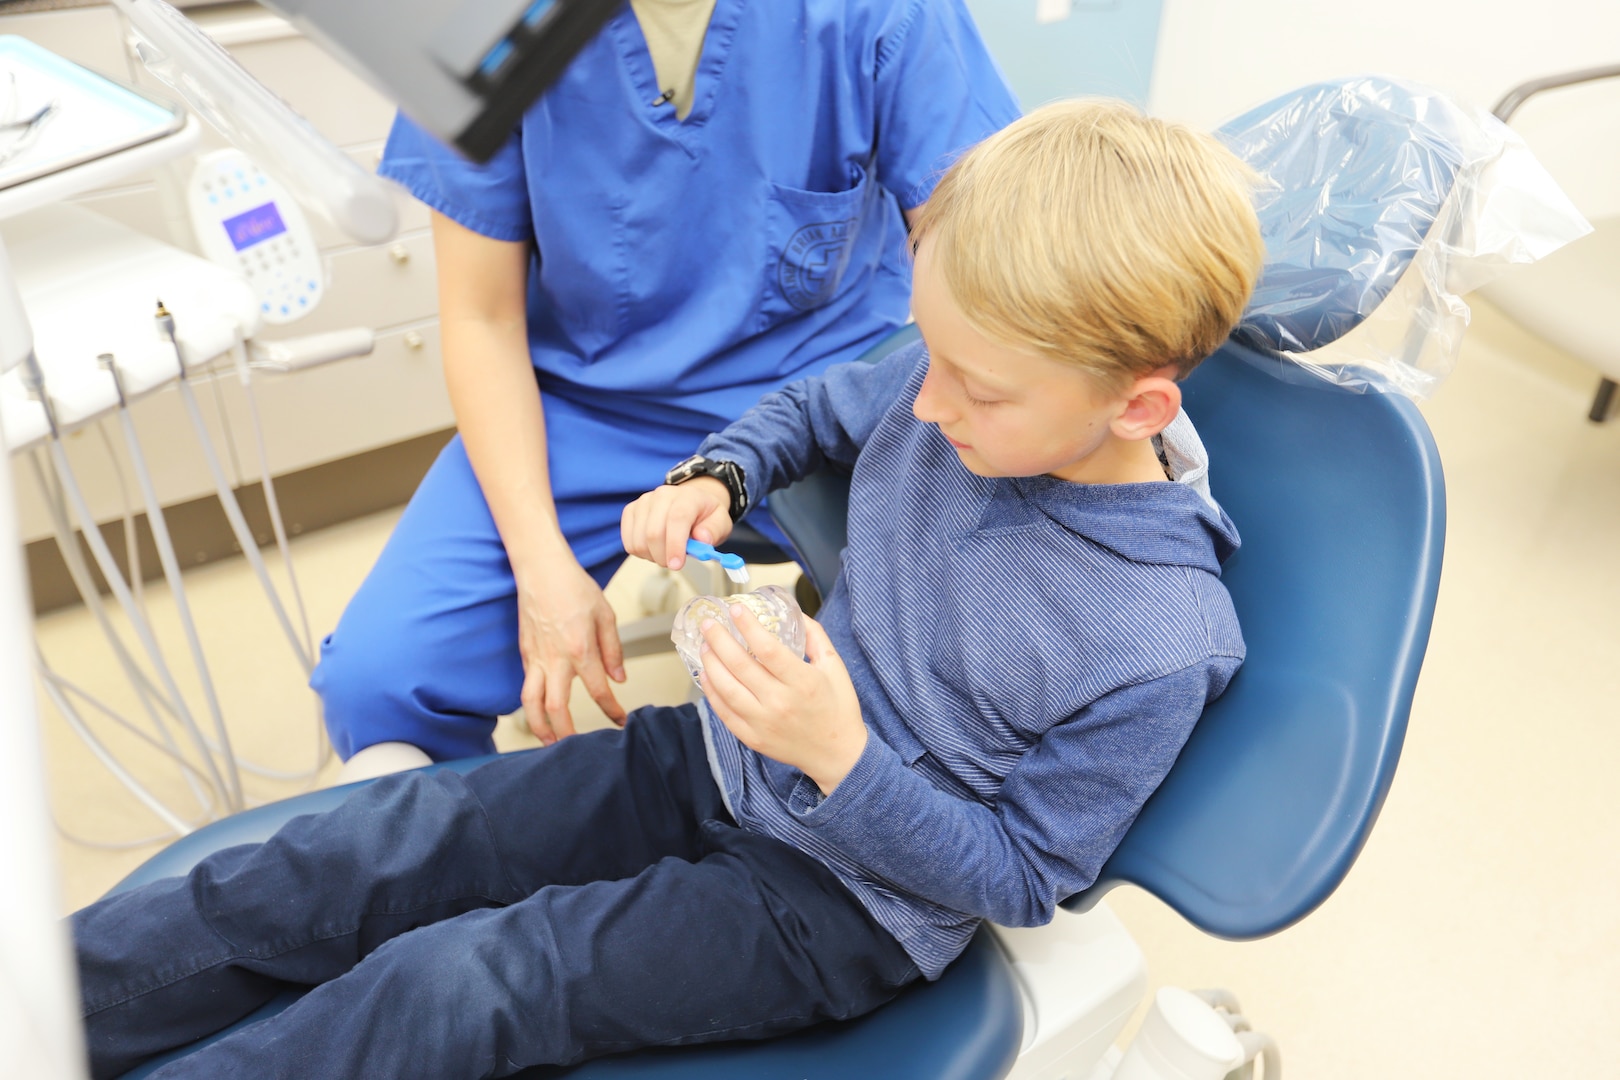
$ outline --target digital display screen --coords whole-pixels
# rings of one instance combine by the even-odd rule
[[[286,228],[274,202],[262,205],[237,216],[224,220],[223,225],[235,249],[239,251],[286,232]]]

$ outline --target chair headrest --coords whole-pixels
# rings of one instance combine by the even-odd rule
[[[1276,98],[1223,125],[1216,135],[1271,184],[1257,196],[1256,205],[1267,253],[1261,280],[1234,337],[1260,350],[1306,353],[1330,344],[1362,322],[1394,287],[1429,232],[1466,159],[1463,111],[1436,92],[1384,78],[1364,76],[1311,85]]]

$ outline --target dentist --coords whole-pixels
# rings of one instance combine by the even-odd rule
[[[486,166],[471,165],[400,117],[380,168],[434,210],[444,368],[459,431],[423,480],[378,561],[325,643],[313,680],[347,779],[491,751],[494,717],[523,706],[530,728],[546,743],[574,733],[568,701],[576,677],[611,720],[625,717],[611,685],[625,678],[617,625],[601,590],[625,557],[618,532],[621,507],[658,483],[713,471],[707,462],[672,467],[770,390],[855,356],[907,320],[910,285],[905,222],[955,154],[1015,119],[1019,109],[959,0],[630,0],[583,51]],[[778,536],[764,509],[737,505],[731,507],[767,535]]]

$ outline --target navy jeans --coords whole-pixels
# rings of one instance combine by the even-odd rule
[[[100,901],[72,917],[93,1076],[109,1077],[226,1027],[291,985],[315,988],[279,1015],[247,1026],[156,1071],[161,1078],[487,1077],[641,1047],[770,1036],[877,1008],[919,974],[903,950],[822,864],[776,840],[736,828],[709,773],[695,709],[640,709],[624,728],[574,736],[549,749],[514,755],[467,774],[408,774],[375,781],[330,813],[293,819],[267,842],[217,851],[184,878],[165,879]]]

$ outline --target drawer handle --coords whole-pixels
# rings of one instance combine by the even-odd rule
[[[388,250],[389,256],[396,265],[405,266],[410,260],[410,251],[403,243],[394,243]]]
[[[424,345],[424,339],[421,333],[415,330],[410,330],[405,333],[403,337],[403,342],[407,348],[414,351],[422,349]]]

